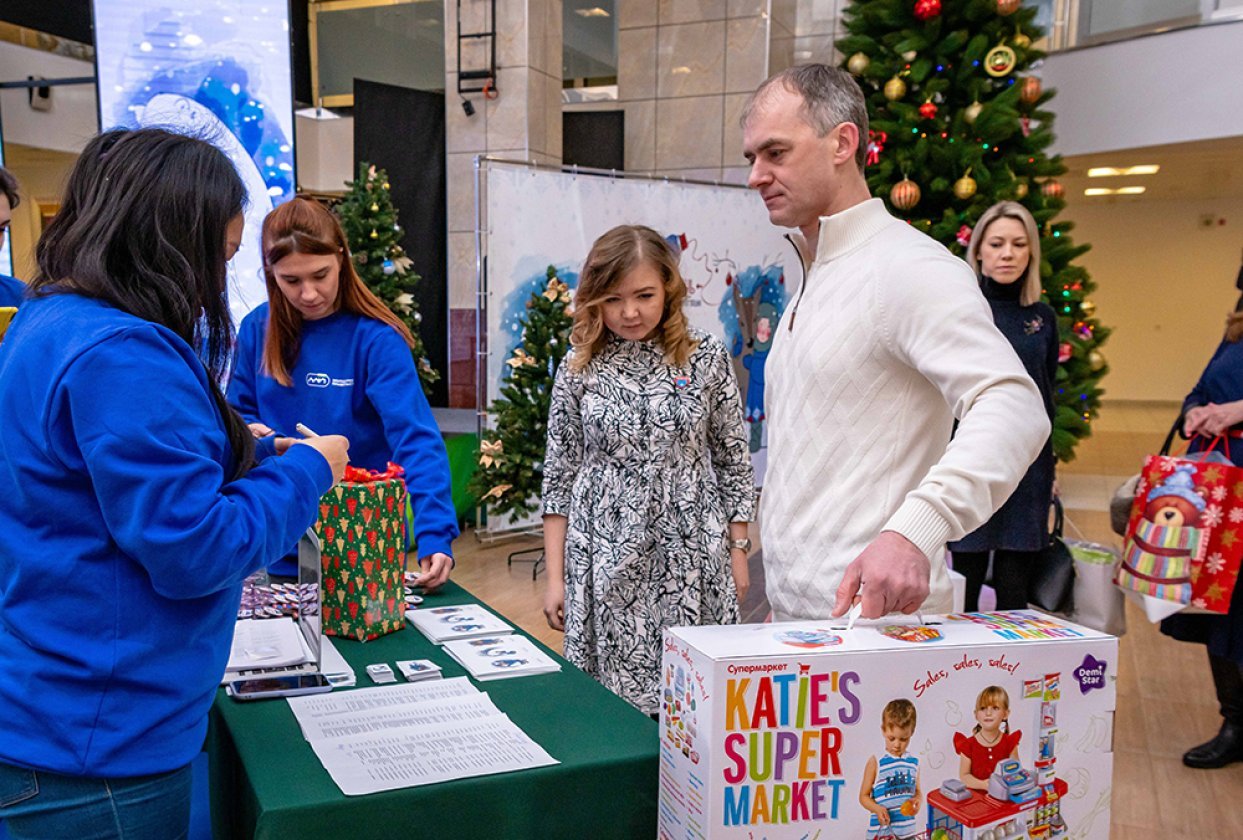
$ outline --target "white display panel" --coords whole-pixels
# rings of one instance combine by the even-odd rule
[[[230,305],[235,323],[266,298],[259,245],[261,222],[270,209],[293,196],[295,187],[290,46],[287,3],[249,0],[93,0],[101,128],[161,126],[191,134],[213,142],[232,159],[249,192],[243,246],[230,264]]]

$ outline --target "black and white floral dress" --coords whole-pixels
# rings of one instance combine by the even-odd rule
[[[684,368],[666,365],[659,342],[611,339],[581,372],[571,371],[568,357],[557,373],[550,413],[542,495],[545,513],[568,517],[565,556],[565,657],[645,713],[656,713],[662,629],[669,626],[736,623],[740,615],[728,551],[728,522],[753,519],[754,483],[738,385],[723,341],[694,329],[691,336],[699,342]]]

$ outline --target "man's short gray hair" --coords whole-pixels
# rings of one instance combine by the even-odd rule
[[[860,172],[865,167],[868,124],[866,102],[856,79],[844,69],[822,64],[806,64],[788,68],[770,77],[753,93],[744,106],[740,121],[744,129],[756,109],[761,106],[775,85],[780,85],[790,92],[800,95],[803,101],[802,116],[819,137],[823,137],[836,126],[845,122],[855,123],[859,131],[859,141],[855,156]]]

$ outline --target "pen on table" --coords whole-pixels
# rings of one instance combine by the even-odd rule
[[[296,423],[295,428],[297,432],[305,437],[317,437],[318,435],[308,427],[301,423]]]

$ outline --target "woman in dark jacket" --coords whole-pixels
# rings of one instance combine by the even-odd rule
[[[982,290],[992,309],[995,323],[1011,344],[1041,393],[1049,418],[1053,417],[1053,390],[1058,364],[1057,318],[1053,308],[1041,301],[1040,242],[1034,218],[1021,204],[1001,201],[984,212],[974,229],[966,256],[979,277]],[[1048,514],[1054,477],[1054,460],[1050,439],[1008,500],[982,527],[951,545],[953,568],[966,577],[965,610],[976,611],[991,552],[998,610],[1026,608],[1029,581],[1040,551],[1048,542]]]
[[[1178,614],[1164,620],[1161,625],[1162,632],[1179,640],[1207,645],[1210,667],[1223,720],[1219,733],[1212,739],[1186,752],[1183,757],[1183,764],[1196,768],[1218,768],[1243,759],[1243,594],[1243,586],[1236,586],[1228,613],[1224,615]],[[1227,435],[1214,447],[1229,456],[1236,466],[1243,466],[1243,398],[1243,314],[1237,310],[1228,316],[1226,335],[1183,405],[1183,433],[1193,437],[1189,451],[1202,451],[1218,435]]]

